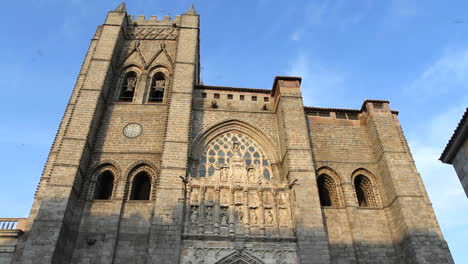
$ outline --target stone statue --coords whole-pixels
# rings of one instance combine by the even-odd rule
[[[271,194],[269,192],[265,192],[264,202],[266,205],[270,205],[272,202]]]
[[[192,195],[192,203],[198,203],[199,201],[199,196],[197,192],[193,192]]]
[[[206,201],[209,203],[213,203],[214,201],[214,197],[213,197],[214,195],[212,191],[208,191],[210,192],[207,192],[207,196]]]
[[[256,225],[258,222],[258,218],[257,214],[256,209],[252,209],[252,211],[251,224]]]
[[[280,224],[285,225],[287,224],[287,219],[288,219],[286,210],[285,209],[281,209],[280,211],[279,220]]]
[[[244,160],[241,153],[240,152],[239,147],[239,143],[237,142],[233,142],[232,151],[232,156],[229,164],[230,166],[230,178],[235,182],[243,182],[244,180],[244,167],[245,165]]]
[[[243,215],[242,208],[237,208],[235,212],[235,216],[236,222],[242,222],[243,218]]]
[[[206,207],[205,220],[207,224],[211,224],[213,220],[213,216],[212,207]]]
[[[229,176],[228,167],[224,166],[220,168],[220,179],[223,183],[224,182],[228,181]]]
[[[222,207],[221,209],[220,216],[220,224],[222,225],[226,225],[228,224],[227,209],[226,207]]]
[[[198,208],[194,206],[194,207],[191,208],[191,222],[193,223],[197,223],[198,219]]]
[[[278,205],[284,205],[284,195],[281,191],[278,195]]]
[[[243,202],[243,200],[242,193],[238,191],[238,192],[235,193],[235,198],[236,198],[235,202],[238,203],[242,204]]]
[[[266,223],[269,225],[273,225],[273,215],[271,211],[272,210],[267,210],[266,213],[267,211],[266,218]]]
[[[257,177],[256,177],[254,168],[249,168],[247,172],[248,182],[251,183],[257,183]]]

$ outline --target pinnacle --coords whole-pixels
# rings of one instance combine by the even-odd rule
[[[116,12],[126,12],[126,7],[125,2],[123,2],[113,11]]]
[[[190,9],[185,13],[188,14],[193,14],[193,15],[197,14],[194,7],[194,5],[192,2]]]

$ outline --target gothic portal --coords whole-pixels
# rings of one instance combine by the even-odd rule
[[[132,18],[123,4],[109,13],[94,35],[51,150],[28,219],[0,219],[0,263],[167,263],[270,264],[323,263],[453,263],[398,120],[398,112],[390,108],[388,100],[365,100],[360,109],[303,107],[300,77],[276,76],[270,90],[202,85],[200,81],[199,16],[192,6],[186,13],[174,18]]]

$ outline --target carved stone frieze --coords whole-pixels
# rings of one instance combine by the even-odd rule
[[[178,33],[178,29],[173,27],[151,26],[139,26],[137,27],[128,27],[125,31],[127,39],[150,40],[173,40],[177,39]]]
[[[235,264],[239,263],[254,264],[297,264],[297,253],[295,249],[289,245],[286,245],[282,248],[264,248],[254,247],[248,248],[239,245],[229,247],[228,246],[220,247],[189,247],[182,249],[187,253],[183,255],[181,263],[188,264],[214,263],[219,264]]]

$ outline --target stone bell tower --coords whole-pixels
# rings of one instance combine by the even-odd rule
[[[192,6],[186,13],[173,19],[141,16],[135,19],[127,14],[125,4],[121,4],[118,8],[109,12],[105,21],[97,30],[92,40],[48,158],[37,192],[31,213],[14,257],[14,263],[63,263],[80,262],[83,257],[101,263],[128,263],[145,259],[152,263],[159,263],[162,258],[168,263],[174,263],[178,261],[182,216],[182,209],[179,205],[183,197],[183,183],[178,176],[186,175],[192,92],[199,79],[199,17]],[[132,175],[133,184],[129,187],[127,175]],[[142,188],[141,193],[131,194],[137,188]],[[153,188],[157,183],[158,191]]]

